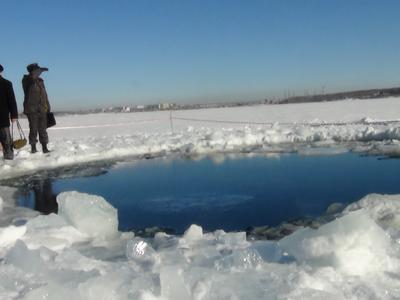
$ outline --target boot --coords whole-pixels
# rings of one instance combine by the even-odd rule
[[[43,153],[49,153],[50,152],[47,147],[47,144],[42,144],[42,147]]]
[[[0,128],[0,138],[3,152],[3,156],[5,160],[13,160],[14,156],[14,154],[11,134],[9,129],[8,127],[6,128]]]
[[[31,144],[31,153],[36,153],[37,151],[36,144]]]
[[[3,152],[3,156],[5,160],[12,160],[14,159],[14,155],[13,146],[8,144],[7,143],[4,147]]]

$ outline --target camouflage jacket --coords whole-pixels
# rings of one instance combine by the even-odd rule
[[[43,79],[39,78],[35,79],[28,75],[24,75],[22,82],[24,93],[24,114],[37,113],[47,113],[51,110],[48,98]]]

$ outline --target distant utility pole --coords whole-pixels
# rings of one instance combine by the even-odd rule
[[[174,133],[173,121],[172,110],[171,108],[170,110],[170,114],[169,118],[170,122],[170,128],[172,133]]]

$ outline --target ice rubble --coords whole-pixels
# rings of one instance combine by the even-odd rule
[[[398,299],[400,295],[400,280],[399,233],[400,196],[371,195],[347,207],[339,218],[317,229],[304,228],[278,241],[247,241],[245,232],[225,232],[221,230],[205,234],[200,226],[192,225],[181,237],[158,232],[152,240],[136,237],[131,233],[117,232],[116,210],[102,198],[74,192],[60,194],[57,200],[60,205],[60,215],[36,216],[25,215],[15,216],[20,221],[0,228],[0,299],[86,299],[175,299],[323,299]]]
[[[390,247],[391,241],[382,228],[377,225],[374,220],[369,217],[365,211],[361,210],[342,217],[315,230],[307,228],[299,230],[291,235],[282,239],[279,243],[282,249],[289,254],[294,256],[298,262],[302,262],[312,266],[330,266],[346,274],[359,276],[370,273],[374,274],[386,271],[395,271],[398,266],[394,265],[387,252]]]
[[[10,162],[0,162],[0,171],[3,179],[12,178],[39,170],[56,168],[84,163],[120,159],[131,156],[138,157],[164,156],[170,154],[196,155],[210,153],[220,153],[251,152],[256,151],[268,153],[299,151],[306,153],[313,151],[309,149],[301,150],[304,145],[331,147],[342,146],[339,151],[343,152],[343,148],[358,151],[389,155],[400,155],[400,129],[394,125],[379,125],[325,126],[315,128],[299,125],[276,127],[272,128],[252,127],[211,129],[205,127],[192,130],[186,129],[173,133],[140,133],[100,137],[94,138],[89,135],[70,140],[62,136],[57,136],[49,146],[54,150],[49,156],[45,156],[40,153],[32,155],[25,149],[18,152],[14,161]]]

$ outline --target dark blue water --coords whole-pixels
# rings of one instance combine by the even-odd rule
[[[137,229],[155,226],[171,228],[179,233],[195,222],[207,230],[223,229],[228,230],[242,230],[249,226],[275,225],[291,219],[322,215],[329,205],[335,202],[347,204],[357,200],[370,193],[400,193],[400,160],[380,160],[375,157],[362,157],[355,154],[347,153],[333,156],[308,156],[304,157],[294,154],[271,158],[259,156],[253,157],[240,156],[217,163],[211,158],[195,160],[176,159],[172,160],[158,159],[123,164],[112,168],[104,175],[91,177],[80,177],[69,179],[49,179],[41,181],[41,186],[27,196],[20,199],[21,205],[45,209],[50,204],[39,200],[44,196],[54,196],[63,191],[75,190],[103,196],[118,209],[121,230]]]

